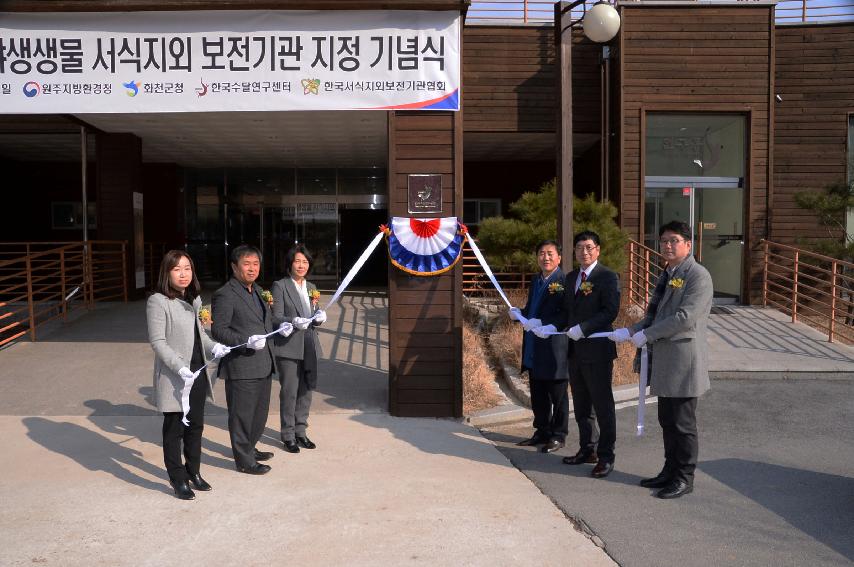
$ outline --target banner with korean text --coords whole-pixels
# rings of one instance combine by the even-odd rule
[[[112,113],[387,109],[459,110],[461,17],[459,12],[391,10],[387,11],[219,11],[95,13],[0,13],[0,113]]]

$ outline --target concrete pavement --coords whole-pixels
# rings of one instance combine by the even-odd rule
[[[60,326],[38,343],[20,343],[0,352],[0,452],[5,458],[0,484],[0,565],[186,565],[189,557],[200,565],[299,565],[614,565],[613,561],[474,428],[453,420],[391,418],[385,412],[388,340],[384,298],[367,294],[346,297],[330,314],[321,337],[325,352],[309,430],[319,449],[286,455],[278,446],[277,385],[262,447],[276,452],[269,475],[257,477],[235,473],[230,453],[221,384],[216,385],[217,404],[209,404],[203,447],[202,473],[215,489],[188,503],[174,499],[163,469],[159,417],[150,405],[152,352],[145,339],[144,304],[112,305]]]

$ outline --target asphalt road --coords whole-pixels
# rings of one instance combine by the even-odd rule
[[[770,566],[833,566],[854,564],[854,381],[802,381],[741,380],[713,382],[712,390],[699,401],[700,459],[693,493],[671,502],[654,498],[654,491],[638,487],[639,479],[657,474],[664,460],[655,404],[647,407],[646,436],[635,438],[636,407],[619,409],[616,469],[606,480],[589,478],[591,465],[571,466],[561,464],[561,457],[577,451],[577,432],[571,422],[568,447],[552,455],[539,454],[531,448],[514,446],[514,442],[533,433],[528,425],[507,426],[483,432],[566,514],[601,539],[608,554],[624,567],[707,565]]]

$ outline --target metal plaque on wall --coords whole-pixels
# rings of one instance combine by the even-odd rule
[[[442,178],[441,174],[408,174],[408,211],[410,214],[417,213],[442,213]]]

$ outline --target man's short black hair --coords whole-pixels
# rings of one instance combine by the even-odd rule
[[[573,242],[573,247],[579,242],[589,240],[593,241],[596,246],[600,246],[600,239],[598,234],[592,231],[583,231],[575,235]]]
[[[253,255],[257,256],[260,263],[262,260],[262,256],[260,251],[257,247],[250,245],[243,244],[236,247],[232,252],[230,258],[232,264],[236,266],[243,257]]]
[[[678,234],[687,241],[691,242],[692,236],[692,229],[687,223],[680,221],[676,221],[674,220],[662,225],[659,230],[659,238],[666,232],[669,231]]]
[[[554,246],[556,248],[558,255],[562,255],[561,247],[555,240],[551,239],[547,239],[538,243],[536,249],[536,254],[539,254],[540,250],[544,247],[550,245]]]

